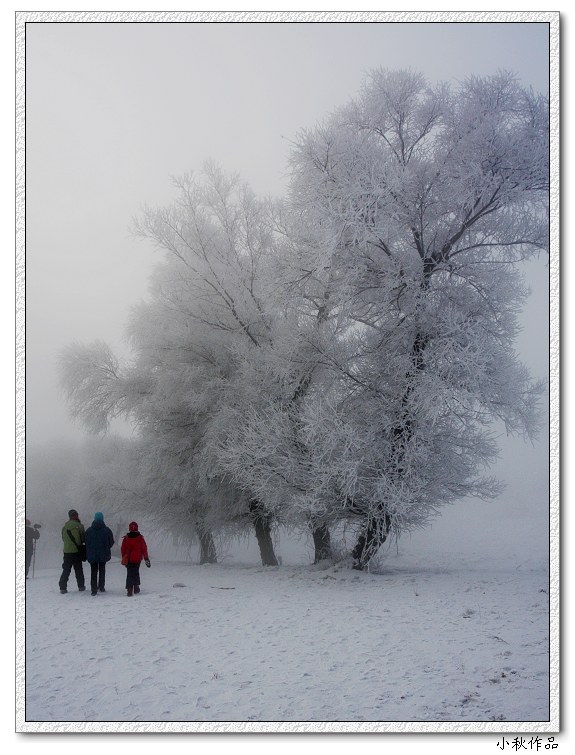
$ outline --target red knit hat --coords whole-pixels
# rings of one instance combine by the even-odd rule
[[[129,525],[129,530],[130,532],[134,532],[138,531],[138,525],[136,522],[132,521]]]

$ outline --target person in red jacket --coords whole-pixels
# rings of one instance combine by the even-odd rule
[[[146,541],[138,530],[138,524],[132,521],[129,525],[129,531],[123,538],[121,547],[122,563],[127,569],[126,586],[128,598],[140,592],[140,574],[139,572],[141,561],[144,560],[147,567],[151,566],[148,554]]]

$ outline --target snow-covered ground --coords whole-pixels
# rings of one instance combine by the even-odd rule
[[[360,730],[362,722],[387,722],[380,730],[404,731],[410,722],[436,723],[436,730],[451,729],[445,722],[467,722],[466,731],[482,730],[480,722],[500,722],[501,731],[547,731],[550,705],[548,527],[545,517],[521,517],[512,505],[465,502],[445,513],[431,528],[386,549],[378,573],[358,573],[343,565],[309,565],[309,544],[281,538],[276,547],[283,564],[276,568],[261,568],[253,542],[228,553],[222,564],[206,566],[154,557],[154,536],[146,531],[153,568],[142,567],[142,594],[128,599],[124,587],[125,571],[115,558],[108,567],[106,594],[79,593],[72,575],[67,596],[58,590],[59,567],[39,568],[38,558],[34,578],[26,580],[26,721],[20,730],[53,731],[122,730],[121,723],[90,726],[90,722],[132,722],[126,730],[137,730],[136,722],[160,722],[143,730],[166,731],[166,722],[172,722],[176,731],[197,730],[199,722],[238,722],[226,730],[241,730],[249,721],[271,730],[321,730],[327,722],[347,722],[350,730]]]

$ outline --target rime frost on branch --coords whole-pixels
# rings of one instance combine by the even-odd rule
[[[520,264],[548,247],[548,102],[521,88],[509,73],[466,80],[455,88],[429,85],[418,73],[372,71],[358,97],[317,127],[300,133],[291,155],[292,181],[284,201],[259,201],[237,176],[228,177],[211,162],[199,179],[188,174],[176,182],[179,197],[170,208],[146,211],[134,228],[164,252],[164,261],[154,276],[149,300],[135,311],[128,330],[137,359],[123,373],[105,346],[73,347],[64,358],[63,382],[74,413],[93,430],[103,430],[111,416],[128,412],[140,428],[150,477],[160,497],[188,517],[214,529],[242,527],[256,506],[259,518],[317,530],[340,522],[355,521],[361,535],[353,555],[363,567],[387,536],[425,524],[443,506],[463,496],[496,496],[500,486],[484,474],[497,455],[493,422],[533,438],[537,427],[537,401],[545,386],[532,380],[513,350],[525,294]]]

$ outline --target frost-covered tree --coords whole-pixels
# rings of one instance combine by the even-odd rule
[[[309,407],[306,432],[318,459],[316,491],[332,488],[335,507],[364,523],[353,557],[362,569],[390,533],[422,524],[442,506],[464,495],[491,496],[498,494],[497,483],[480,475],[498,453],[490,428],[492,420],[501,420],[509,432],[536,432],[536,398],[543,386],[532,382],[513,349],[518,317],[526,293],[519,269],[520,263],[548,247],[548,101],[520,87],[511,74],[502,72],[483,79],[471,77],[453,89],[445,85],[432,87],[417,73],[373,71],[358,98],[315,129],[302,132],[293,153],[292,203],[322,237],[307,268],[329,272],[337,285],[339,314],[355,324],[345,332],[355,348],[324,356],[340,377],[337,390],[329,393],[330,412],[318,401]]]
[[[128,329],[135,356],[133,364],[122,368],[105,344],[74,345],[62,356],[62,380],[73,412],[92,432],[104,431],[112,417],[122,414],[131,417],[141,434],[141,463],[148,490],[154,490],[157,498],[192,521],[208,552],[213,549],[210,532],[214,528],[254,525],[264,564],[276,563],[271,537],[269,515],[264,504],[247,490],[228,482],[214,465],[204,440],[208,427],[217,425],[220,414],[235,401],[233,377],[239,360],[252,350],[258,351],[269,341],[273,316],[273,281],[265,271],[274,236],[263,221],[265,207],[237,177],[228,177],[212,164],[207,164],[203,181],[188,175],[178,181],[179,199],[167,209],[147,210],[136,224],[136,233],[151,240],[165,255],[153,276],[149,300],[135,309]]]
[[[255,491],[282,524],[310,531],[313,537],[315,562],[331,557],[330,526],[340,519],[332,490],[324,492],[322,498],[317,488],[319,471],[314,447],[310,446],[309,429],[304,421],[309,403],[321,397],[326,407],[326,396],[336,390],[340,375],[331,368],[326,355],[340,354],[349,347],[345,335],[352,322],[342,317],[336,302],[340,294],[331,269],[317,267],[315,257],[318,239],[316,228],[309,226],[285,203],[278,203],[271,209],[270,221],[282,242],[275,263],[277,287],[275,300],[276,310],[282,314],[274,322],[273,338],[259,353],[250,355],[238,365],[236,396],[241,396],[225,419],[226,432],[212,437],[207,445],[217,457],[217,465],[231,475],[233,479]]]
[[[388,536],[424,524],[443,506],[465,495],[496,496],[500,486],[484,473],[498,453],[492,423],[502,421],[509,432],[536,433],[536,400],[543,387],[532,381],[513,349],[525,292],[519,264],[547,246],[548,144],[548,102],[521,88],[507,72],[483,79],[471,78],[454,88],[429,85],[419,74],[378,70],[369,76],[359,97],[315,129],[300,133],[292,155],[293,178],[287,200],[270,207],[259,201],[237,181],[209,165],[203,184],[186,175],[178,184],[179,200],[168,209],[147,211],[136,229],[164,252],[165,259],[154,275],[150,299],[135,312],[129,327],[136,360],[121,370],[106,346],[74,347],[64,358],[63,379],[74,413],[97,432],[116,414],[129,414],[140,429],[139,476],[157,501],[156,510],[176,512],[182,529],[191,521],[210,552],[210,532],[254,526],[264,564],[276,563],[271,537],[272,522],[312,529],[317,559],[329,554],[329,527],[340,522],[354,522],[359,534],[353,553],[358,569],[366,566]]]
[[[27,449],[26,482],[27,517],[42,524],[44,534],[48,533],[48,539],[43,539],[57,564],[61,555],[59,543],[62,524],[66,521],[68,509],[75,508],[79,512],[81,520],[88,526],[95,511],[103,511],[108,525],[112,528],[117,542],[115,548],[119,547],[118,537],[127,531],[127,524],[134,516],[134,488],[126,461],[127,452],[131,445],[130,440],[111,435],[101,438],[87,437],[83,442],[61,441],[47,445],[32,445]]]

